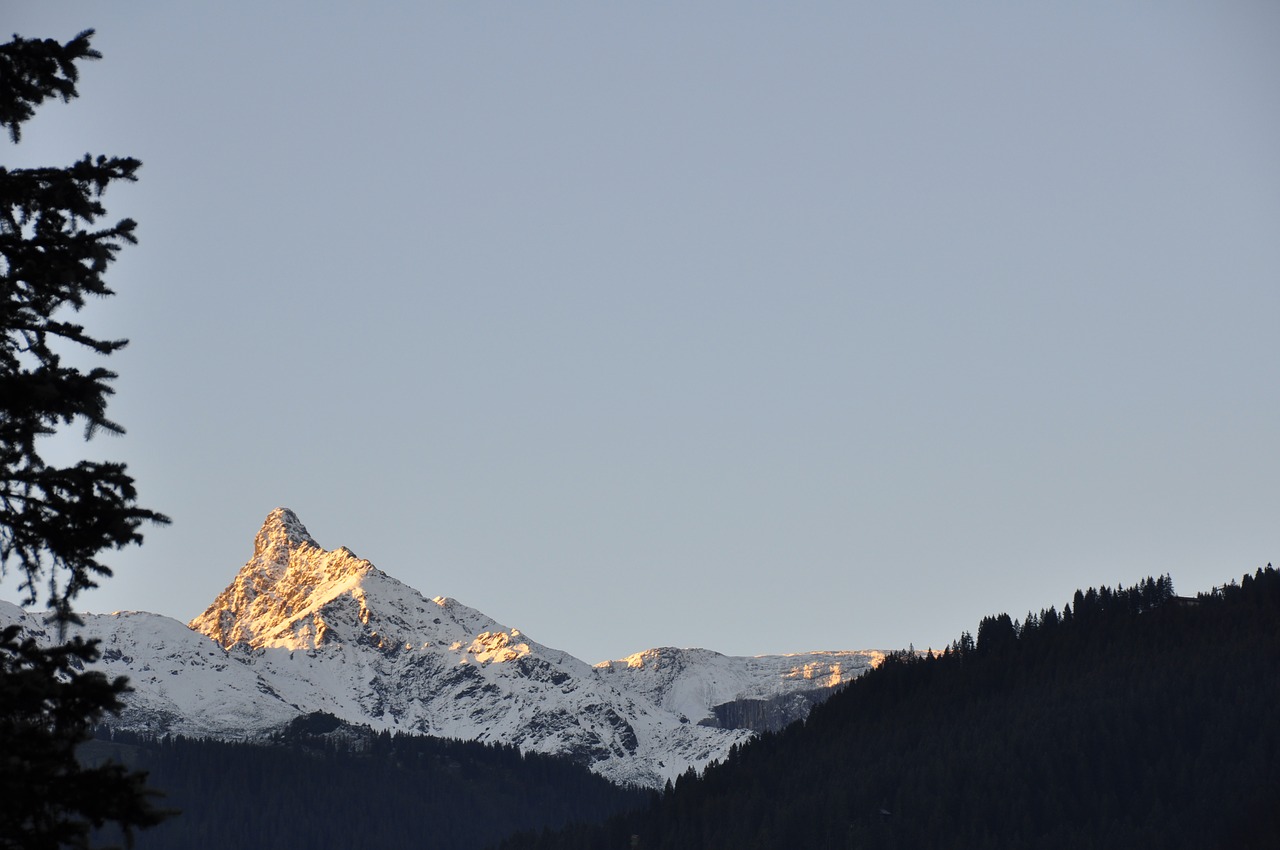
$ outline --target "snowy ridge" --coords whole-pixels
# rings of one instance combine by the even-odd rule
[[[514,744],[524,750],[566,755],[617,781],[657,787],[688,769],[725,756],[732,745],[752,736],[747,730],[715,728],[714,706],[739,699],[762,699],[844,682],[878,663],[878,652],[842,652],[739,658],[703,650],[655,649],[593,667],[447,597],[427,598],[343,548],[330,551],[319,546],[291,510],[273,510],[256,536],[253,555],[211,606],[187,626],[169,618],[140,612],[85,616],[84,635],[103,638],[101,668],[108,676],[127,675],[134,689],[115,725],[138,731],[236,739],[264,737],[299,715],[321,710],[373,729]],[[37,616],[0,602],[0,626],[17,621],[43,641],[55,639]]]
[[[603,662],[595,668],[631,692],[641,694],[666,710],[698,723],[714,723],[713,707],[736,700],[747,699],[764,700],[784,694],[835,687],[848,682],[880,663],[886,654],[878,650],[855,651],[830,651],[753,657],[727,656],[709,650],[662,647],[637,653],[620,660]]]
[[[143,612],[121,612],[103,615],[81,614],[85,624],[72,632],[101,639],[102,657],[96,666],[110,678],[127,675],[133,691],[124,698],[125,708],[112,725],[160,734],[173,733],[232,739],[246,738],[246,730],[270,730],[299,715],[299,708],[284,701],[256,670],[232,656],[204,636],[169,617]],[[46,624],[43,616],[0,601],[0,628],[16,623],[40,643],[51,644],[57,641],[56,627]]]

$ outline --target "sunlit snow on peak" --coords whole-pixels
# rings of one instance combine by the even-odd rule
[[[477,661],[483,663],[511,661],[529,654],[530,648],[527,643],[512,643],[513,638],[519,637],[519,632],[513,628],[510,633],[498,632],[481,632],[467,649],[468,654],[473,655]]]

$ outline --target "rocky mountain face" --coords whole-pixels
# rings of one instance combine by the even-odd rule
[[[253,556],[207,610],[186,626],[165,616],[136,612],[85,616],[84,634],[103,639],[101,666],[108,675],[127,675],[135,689],[116,725],[134,731],[243,739],[266,736],[299,716],[319,711],[378,730],[514,744],[523,750],[567,755],[615,781],[658,787],[691,767],[699,768],[751,735],[750,728],[770,728],[805,713],[823,690],[853,678],[879,662],[879,652],[835,652],[737,659],[702,649],[655,649],[593,667],[447,597],[426,598],[343,547],[329,552],[318,545],[291,510],[273,510],[256,537]],[[0,602],[0,626],[14,621],[52,641],[40,618]]]

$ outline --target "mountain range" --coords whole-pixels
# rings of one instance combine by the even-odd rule
[[[800,717],[843,684],[880,664],[885,653],[873,650],[734,657],[703,649],[655,648],[593,666],[445,596],[428,598],[345,549],[322,549],[293,512],[280,507],[269,514],[255,538],[253,555],[222,593],[190,624],[143,611],[84,616],[80,634],[102,640],[100,667],[108,676],[127,675],[133,688],[113,726],[126,731],[231,740],[265,739],[299,717],[320,712],[375,730],[516,745],[523,751],[563,755],[616,782],[655,787],[724,756],[761,729],[774,729]],[[40,639],[53,642],[56,632],[38,615],[0,601],[0,627],[16,622]]]

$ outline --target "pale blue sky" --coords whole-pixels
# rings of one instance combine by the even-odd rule
[[[1280,292],[1280,6],[1270,2],[1138,3],[440,4],[66,2],[8,7],[5,30],[64,39],[93,26],[104,61],[85,67],[79,102],[45,106],[5,164],[60,164],[88,151],[138,156],[141,181],[107,196],[112,215],[138,218],[140,239],[108,276],[120,294],[85,317],[101,333],[129,336],[111,413],[130,433],[90,444],[91,453],[127,460],[148,505],[175,519],[116,560],[118,576],[84,600],[89,610],[146,609],[187,619],[202,611],[251,553],[252,536],[271,507],[291,506],[325,547],[345,545],[429,596],[446,594],[591,662],[657,645],[704,646],[732,654],[945,644],[986,614],[1062,604],[1077,586],[1124,583],[1168,571],[1188,594],[1280,558],[1278,327]]]

